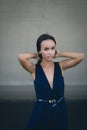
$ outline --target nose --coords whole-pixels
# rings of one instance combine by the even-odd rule
[[[52,54],[52,50],[50,48],[49,53],[50,54]]]

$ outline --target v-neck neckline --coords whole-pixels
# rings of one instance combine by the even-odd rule
[[[39,64],[43,73],[45,78],[48,83],[50,90],[53,90],[54,89],[54,85],[55,73],[55,62],[53,62],[54,64],[54,69],[53,74],[53,78],[52,87],[50,84],[45,72],[42,66],[40,65],[42,64]]]

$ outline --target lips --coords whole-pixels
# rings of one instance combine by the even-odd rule
[[[49,58],[53,58],[53,56],[46,56]]]

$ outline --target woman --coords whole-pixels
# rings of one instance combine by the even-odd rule
[[[34,108],[27,124],[26,130],[68,130],[67,123],[67,112],[65,100],[64,95],[64,74],[65,70],[66,70],[77,65],[79,63],[84,59],[84,55],[83,53],[71,52],[61,52],[57,50],[56,49],[56,41],[54,37],[50,35],[46,34],[42,34],[38,39],[36,45],[38,54],[36,53],[28,53],[20,54],[18,55],[18,59],[20,63],[23,67],[26,70],[30,73],[33,79],[36,93],[37,100],[35,103]],[[58,57],[65,57],[65,60],[63,60],[59,62],[54,62],[53,59]],[[33,63],[29,60],[33,58],[39,61],[36,64]]]

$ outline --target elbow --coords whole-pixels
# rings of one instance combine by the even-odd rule
[[[85,56],[85,54],[84,53],[80,53],[79,58],[80,61],[84,60]]]
[[[23,54],[18,54],[18,59],[19,61],[23,61],[24,57]]]
[[[80,57],[82,61],[83,59],[84,61],[85,56],[84,52],[83,54],[82,52]]]

